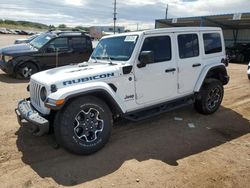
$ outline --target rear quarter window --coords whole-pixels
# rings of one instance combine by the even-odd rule
[[[83,49],[87,47],[87,41],[85,37],[73,37],[71,40],[73,50],[74,49]]]
[[[221,37],[219,33],[205,33],[204,35],[203,33],[203,38],[204,44],[205,54],[210,54],[222,52],[222,46]]]

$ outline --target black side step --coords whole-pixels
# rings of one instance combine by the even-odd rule
[[[126,119],[133,121],[139,121],[150,118],[152,117],[160,114],[166,112],[183,107],[184,106],[190,105],[194,103],[194,95],[187,97],[164,103],[156,106],[139,111],[131,112],[128,113],[123,116]]]

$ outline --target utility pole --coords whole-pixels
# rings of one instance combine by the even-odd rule
[[[168,3],[167,6],[165,15],[165,19],[168,19]]]
[[[117,5],[116,0],[114,0],[114,11],[113,15],[114,15],[113,19],[114,23],[114,35],[116,32],[116,27],[117,13]]]

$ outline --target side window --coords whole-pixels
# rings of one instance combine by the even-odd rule
[[[85,49],[87,45],[86,40],[86,38],[84,37],[73,37],[71,41],[72,45],[72,48],[75,49]]]
[[[204,46],[205,50],[205,54],[210,54],[215,53],[222,52],[222,47],[221,38],[219,33],[206,33],[208,34],[203,34]]]
[[[154,61],[155,63],[160,62],[171,60],[171,40],[169,36],[159,36],[155,37],[149,37],[145,39],[143,44],[141,52],[142,51],[153,51],[154,53]]]
[[[181,59],[194,57],[199,56],[199,52],[198,35],[196,34],[181,34],[183,35],[178,35],[178,42],[179,52],[179,56]]]
[[[50,44],[49,46],[59,50],[59,51],[68,49],[68,39],[66,38],[58,38],[54,40],[50,43]]]

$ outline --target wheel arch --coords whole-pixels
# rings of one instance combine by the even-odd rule
[[[37,62],[31,59],[25,59],[27,60],[22,60],[17,62],[14,66],[14,72],[15,74],[18,68],[19,67],[26,63],[31,63],[35,65],[37,68],[39,72],[41,69],[41,68]]]
[[[107,104],[111,111],[114,116],[119,115],[124,113],[123,107],[121,107],[114,97],[107,91],[103,89],[99,88],[101,89],[95,89],[87,91],[85,91],[73,94],[68,95],[65,99],[65,101],[63,105],[56,109],[51,109],[54,110],[59,111],[63,109],[63,107],[70,103],[72,101],[78,98],[86,96],[93,96],[98,98],[102,100]]]
[[[199,78],[199,80],[196,85],[195,88],[195,92],[199,92],[202,86],[205,82],[207,79],[211,79],[211,78],[219,80],[224,85],[226,85],[229,81],[229,77],[227,73],[226,67],[223,65],[218,65],[209,68],[205,68],[207,69],[203,71]]]

